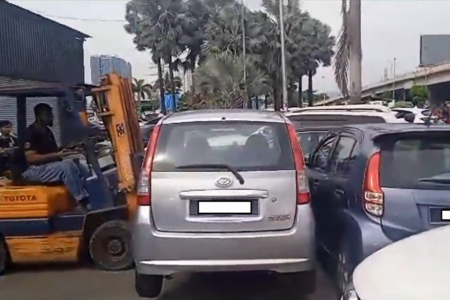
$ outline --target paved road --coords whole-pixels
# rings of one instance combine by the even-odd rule
[[[62,300],[136,300],[140,299],[135,295],[133,284],[133,272],[107,273],[95,270],[71,268],[62,270],[61,267],[53,270],[21,269],[12,274],[0,278],[0,299],[15,300]],[[158,300],[277,300],[335,300],[332,287],[322,272],[319,276],[319,288],[316,294],[307,298],[296,293],[296,288],[269,275],[251,274],[211,274],[195,275],[181,274],[166,283],[163,294]]]

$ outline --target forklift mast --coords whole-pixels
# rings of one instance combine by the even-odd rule
[[[117,167],[119,182],[119,192],[125,193],[128,207],[132,214],[137,204],[137,202],[135,190],[137,179],[141,165],[144,151],[138,119],[137,108],[131,84],[128,79],[121,79],[117,74],[113,73],[103,77],[100,87],[92,89],[93,96],[93,100],[98,108],[99,116],[102,120],[113,147],[115,163]]]

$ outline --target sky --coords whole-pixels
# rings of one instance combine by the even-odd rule
[[[419,43],[421,34],[450,34],[450,1],[385,0],[372,0],[362,2],[363,86],[378,82],[383,79],[386,69],[389,77],[393,76],[393,67],[395,59],[395,72],[397,76],[414,70],[419,65]],[[71,27],[92,36],[85,44],[85,59],[86,81],[90,83],[90,75],[89,56],[98,54],[117,55],[132,63],[134,77],[145,79],[151,83],[156,79],[156,68],[151,64],[150,54],[136,51],[132,41],[132,37],[123,30],[125,22],[124,18],[126,1],[118,0],[113,1],[103,0],[49,0],[45,1],[37,0],[8,0],[12,3]],[[301,5],[302,9],[309,11],[312,16],[331,26],[334,35],[338,34],[342,19],[340,13],[341,0],[302,0]],[[314,81],[314,89],[323,92],[337,91],[331,67],[319,69]],[[261,0],[244,0],[245,4],[253,9],[261,9]]]

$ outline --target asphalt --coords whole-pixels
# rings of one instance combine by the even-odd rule
[[[15,300],[120,300],[139,300],[134,290],[134,278],[133,271],[111,273],[90,269],[83,269],[75,267],[46,267],[36,268],[21,268],[0,278],[0,299]],[[157,300],[272,300],[335,300],[335,294],[330,282],[323,272],[319,272],[318,279],[318,288],[316,293],[307,297],[298,292],[298,288],[274,275],[262,274],[179,274],[165,283],[163,293]]]

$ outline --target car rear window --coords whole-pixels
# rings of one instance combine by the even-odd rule
[[[297,132],[297,134],[299,138],[302,150],[304,155],[310,154],[315,149],[318,144],[322,139],[324,137],[327,135],[327,131],[308,131],[310,132],[304,131],[306,132]]]
[[[281,123],[251,122],[195,122],[163,125],[159,137],[152,170],[156,172],[190,171],[185,168],[179,170],[180,166],[199,164],[225,164],[235,168],[240,171],[291,170],[295,169],[293,155],[286,125]],[[193,172],[199,169],[192,169]],[[218,171],[212,169],[209,171]]]
[[[316,125],[325,126],[346,125],[349,124],[358,124],[381,123],[386,123],[385,119],[381,117],[377,116],[364,116],[342,115],[337,114],[335,115],[294,115],[288,117],[297,129],[303,126],[318,126]]]
[[[418,189],[425,189],[430,188],[430,185],[438,185],[450,188],[450,139],[441,133],[434,134],[428,132],[424,134],[399,138],[388,138],[382,142],[381,151],[381,160],[380,179],[382,187]],[[447,178],[448,183],[445,184],[445,181],[437,182],[435,178]]]

